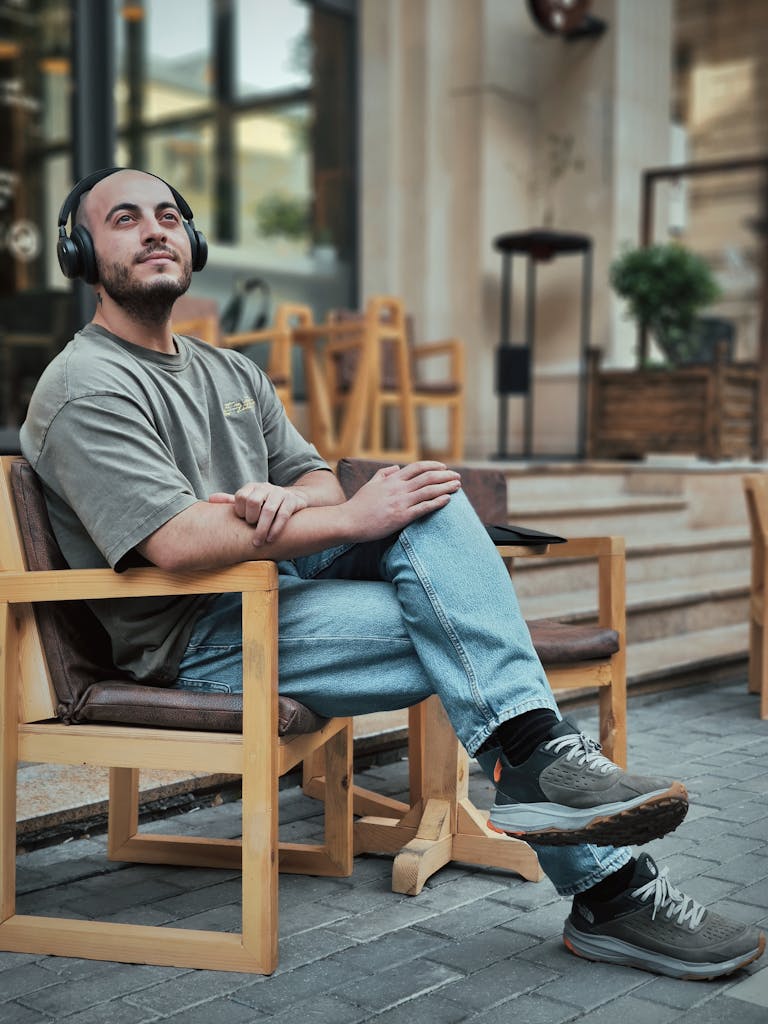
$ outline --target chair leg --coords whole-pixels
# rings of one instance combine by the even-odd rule
[[[110,768],[109,773],[108,842],[108,859],[113,860],[127,859],[120,854],[138,832],[139,800],[139,770],[131,768]]]
[[[16,639],[15,618],[8,604],[4,603],[0,605],[0,926],[15,914],[16,864],[16,812],[17,790],[18,733],[18,704],[16,674]]]

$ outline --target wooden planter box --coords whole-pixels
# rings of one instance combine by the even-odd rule
[[[588,376],[588,458],[638,458],[652,452],[690,454],[713,460],[748,458],[758,460],[763,457],[760,405],[761,375],[755,364],[728,364],[724,362],[671,369],[603,370],[599,368],[599,353],[591,352]]]

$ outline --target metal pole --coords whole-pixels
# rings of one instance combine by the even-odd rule
[[[526,342],[529,352],[529,387],[524,399],[525,404],[524,419],[524,456],[530,459],[532,452],[534,389],[534,354],[535,332],[535,311],[536,270],[534,257],[529,254],[527,268],[526,295]]]
[[[73,146],[72,151],[72,169],[74,180],[114,163],[115,139],[115,126],[113,92],[115,72],[113,23],[114,15],[112,5],[99,0],[73,0],[72,79],[73,84],[71,114]],[[79,328],[93,317],[95,304],[91,288],[78,280],[73,289],[76,324]]]
[[[507,348],[510,344],[510,334],[512,303],[512,257],[510,252],[504,252],[502,256],[502,279],[500,333],[500,348]],[[499,388],[498,443],[498,458],[504,458],[508,456],[507,450],[508,430],[508,395]]]
[[[586,430],[587,422],[586,413],[587,391],[587,363],[590,344],[591,323],[592,272],[593,260],[592,243],[584,251],[583,257],[581,309],[581,333],[579,359],[578,405],[578,457],[583,459],[586,454]]]

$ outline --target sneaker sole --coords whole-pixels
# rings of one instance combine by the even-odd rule
[[[609,936],[584,933],[572,926],[568,919],[564,928],[563,939],[565,946],[575,955],[588,960],[633,967],[683,980],[710,980],[731,974],[759,958],[765,950],[765,935],[761,933],[758,947],[720,963],[701,963],[687,961],[633,945]]]
[[[578,809],[552,804],[522,805],[506,805],[492,810],[488,825],[494,831],[542,845],[575,845],[583,843],[598,845],[639,845],[664,836],[679,826],[686,816],[688,808],[688,796],[685,787],[676,782],[669,789],[637,798],[634,802],[603,805],[594,808]]]

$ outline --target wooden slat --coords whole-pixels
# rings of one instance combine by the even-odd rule
[[[86,921],[81,920],[17,915],[0,924],[0,948],[9,951],[131,963],[170,966],[184,965],[191,968],[264,973],[272,973],[275,965],[270,958],[261,959],[244,946],[239,935],[184,929]]]
[[[68,726],[61,724],[31,724],[19,726],[19,759],[33,762],[130,768],[151,768],[187,771],[204,771],[243,774],[242,740],[240,736],[182,730],[159,730],[105,725]]]
[[[264,592],[276,589],[277,566],[272,562],[245,562],[226,569],[169,573],[152,567],[131,570],[118,574],[108,569],[88,569],[28,572],[0,571],[0,599],[14,604],[40,601],[94,600],[108,598],[116,598],[237,592],[241,591]]]

